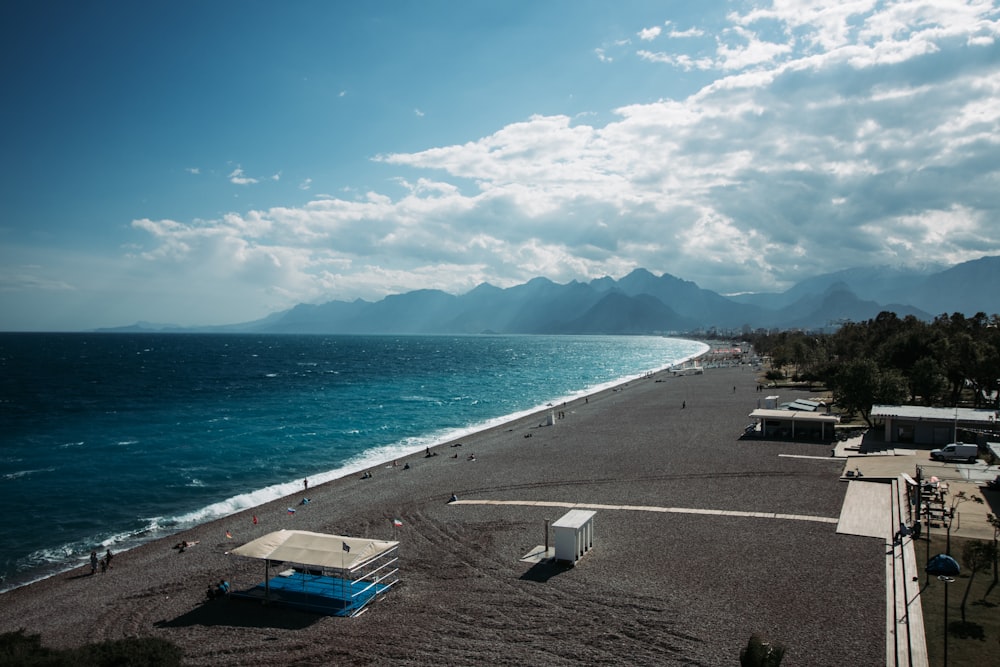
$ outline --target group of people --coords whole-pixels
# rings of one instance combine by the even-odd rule
[[[90,556],[91,574],[96,574],[99,567],[102,574],[106,572],[110,568],[113,555],[109,548],[103,558],[99,558],[96,551],[92,551]]]
[[[209,599],[213,599],[221,597],[224,597],[230,593],[231,588],[229,583],[224,579],[219,581],[219,583],[215,585],[209,585],[206,594]]]

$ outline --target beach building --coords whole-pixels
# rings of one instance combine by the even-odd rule
[[[246,589],[237,586],[232,595],[336,616],[357,616],[371,602],[384,596],[399,581],[398,558],[397,553],[399,542],[332,535],[300,530],[280,530],[265,535],[232,550],[231,554],[263,561],[263,582]],[[278,573],[271,573],[274,566],[279,568]]]
[[[883,422],[884,436],[885,442],[924,445],[942,445],[958,441],[976,442],[997,439],[986,435],[998,432],[998,414],[996,410],[953,407],[936,407],[885,405],[874,405],[871,412],[871,419]]]
[[[840,417],[836,415],[813,412],[797,409],[779,409],[757,408],[748,415],[757,422],[755,432],[765,438],[828,441],[835,437],[835,425],[840,422]]]

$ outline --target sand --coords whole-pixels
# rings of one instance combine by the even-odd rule
[[[827,458],[787,458],[778,454],[829,456],[829,445],[739,439],[758,400],[755,374],[747,367],[708,370],[703,374],[676,378],[665,372],[554,409],[566,415],[543,427],[548,410],[435,448],[439,456],[414,455],[395,468],[376,467],[370,480],[348,477],[117,555],[108,574],[89,575],[89,566],[0,595],[0,632],[24,628],[54,648],[135,636],[158,636],[182,646],[189,665],[299,664],[737,665],[739,652],[754,632],[786,646],[785,665],[885,664],[884,544],[878,539],[835,534],[835,524],[791,519],[603,509],[596,511],[594,548],[572,568],[520,562],[521,557],[543,542],[544,521],[561,517],[563,509],[532,506],[447,504],[452,492],[462,500],[547,501],[796,514],[836,519],[847,487],[837,479],[843,463]],[[205,602],[205,586],[223,576],[244,589],[262,580],[260,563],[228,555],[229,549],[275,529],[290,528],[392,540],[392,518],[399,518],[401,584],[356,619],[322,616],[236,599]],[[312,501],[291,516],[285,510],[306,494]],[[182,554],[171,547],[182,539],[200,542]],[[781,390],[782,401],[806,396],[806,392]]]

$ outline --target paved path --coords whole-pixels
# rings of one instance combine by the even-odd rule
[[[892,487],[889,483],[856,481],[849,482],[837,528],[837,533],[873,537],[891,540],[892,536],[891,529],[894,525],[891,513],[891,495]]]
[[[492,500],[482,499],[460,500],[452,502],[453,505],[504,505],[558,507],[570,509],[613,510],[693,514],[794,520],[824,523],[837,524],[839,519],[835,518],[805,515],[765,512],[756,512],[691,508],[596,504],[547,501]]]

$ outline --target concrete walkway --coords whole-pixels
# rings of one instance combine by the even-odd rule
[[[835,518],[806,515],[790,514],[767,512],[755,512],[690,508],[599,504],[559,502],[551,501],[489,500],[485,499],[453,501],[451,505],[503,505],[549,507],[554,507],[570,509],[611,510],[708,515],[739,517],[794,520],[836,524],[839,520]]]
[[[891,511],[891,484],[853,480],[849,482],[837,528],[837,533],[880,538],[884,540],[891,540],[892,534]]]

